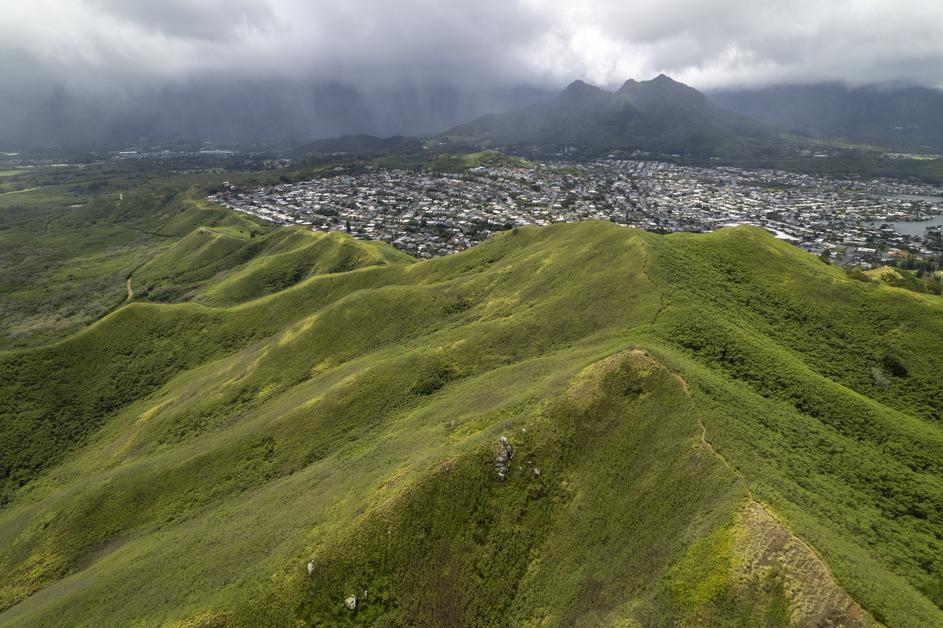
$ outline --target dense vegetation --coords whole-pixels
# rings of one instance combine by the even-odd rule
[[[602,222],[513,229],[457,255],[417,263],[384,245],[298,230],[271,230],[181,193],[159,198],[148,194],[110,196],[49,216],[92,241],[97,230],[127,224],[150,232],[131,271],[135,299],[60,342],[0,354],[0,471],[5,485],[0,528],[0,625],[287,625],[293,623],[411,625],[786,625],[939,625],[943,619],[943,385],[937,374],[943,351],[943,300],[851,276],[752,227],[664,237]],[[494,470],[501,434],[515,449],[506,482]]]

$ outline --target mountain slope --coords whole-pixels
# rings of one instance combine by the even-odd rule
[[[119,164],[78,169],[60,169],[47,177],[44,173],[26,174],[28,189],[14,194],[0,194],[0,348],[34,346],[66,338],[121,305],[127,296],[127,279],[138,268],[197,227],[220,229],[238,238],[249,238],[253,233],[262,234],[271,228],[244,214],[238,214],[204,201],[201,194],[169,184],[166,172],[152,185],[142,185],[139,179],[132,182]]]
[[[488,115],[446,132],[444,136],[452,140],[498,146],[520,145],[548,147],[573,146],[593,153],[613,149],[639,149],[664,153],[735,156],[765,152],[781,147],[783,142],[771,128],[715,106],[702,93],[660,74],[654,80],[638,82],[630,80],[613,93],[576,80],[555,99],[506,113]]]
[[[711,93],[710,98],[719,105],[788,131],[799,132],[825,138],[837,138],[913,150],[943,151],[943,91],[918,87],[870,86],[852,88],[839,84],[815,84],[811,85],[784,85],[755,90],[734,90]]]
[[[407,255],[382,242],[368,244],[335,233],[316,232],[300,227],[280,229],[258,237],[222,228],[200,227],[178,241],[171,247],[136,270],[131,277],[141,297],[156,301],[190,300],[211,305],[233,305],[279,291],[313,275],[340,272],[377,264],[412,261]]]
[[[857,281],[753,227],[663,237],[601,222],[507,231],[461,254],[415,263],[401,261],[309,277],[287,289],[229,308],[131,303],[61,344],[0,355],[3,448],[10,456],[6,473],[28,481],[0,511],[0,625],[155,624],[283,625],[288,623],[485,624],[765,624],[930,625],[940,623],[943,521],[943,396],[937,366],[943,353],[943,303],[937,298]],[[72,452],[46,466],[23,467],[44,426],[53,424],[56,447]],[[514,446],[507,481],[494,468],[501,434]]]

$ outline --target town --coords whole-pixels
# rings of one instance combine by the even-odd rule
[[[298,183],[286,183],[266,188],[244,189],[228,184],[211,199],[233,209],[285,225],[298,225],[317,230],[344,230],[358,238],[383,240],[419,258],[451,254],[476,244],[495,232],[519,226],[601,219],[661,233],[677,231],[706,232],[737,224],[751,224],[765,228],[777,237],[848,267],[882,265],[902,256],[935,257],[943,254],[943,188],[889,179],[834,178],[776,170],[683,166],[665,162],[609,159],[586,163],[536,164],[527,168],[479,167],[459,173],[375,169],[363,174],[337,174]]]

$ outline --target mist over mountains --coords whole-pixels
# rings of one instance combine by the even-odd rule
[[[783,142],[785,132],[829,140],[842,140],[908,151],[943,151],[943,91],[922,87],[889,85],[852,87],[839,83],[780,85],[757,89],[714,90],[704,93],[662,75],[650,81],[627,80],[620,88],[611,91],[577,80],[564,90],[535,86],[488,88],[449,85],[359,88],[337,82],[316,84],[274,78],[243,81],[220,79],[111,94],[81,93],[61,86],[39,100],[13,94],[0,107],[0,150],[48,148],[109,149],[159,142],[209,142],[231,146],[284,146],[348,134],[424,137],[444,133],[454,139],[494,146],[530,144],[579,146],[591,151],[626,148],[685,154],[755,155]]]
[[[760,89],[747,89],[716,91],[708,94],[716,104],[780,128],[829,139],[845,139],[905,149],[943,150],[943,91],[925,87],[890,85],[871,85],[852,88],[838,82],[806,85],[781,85]]]
[[[943,20],[943,4],[921,0],[887,3],[790,1],[786,3],[698,2],[693,0],[569,3],[553,0],[487,0],[457,5],[414,0],[362,0],[356,7],[316,0],[35,0],[29,3],[8,3],[0,27],[0,150],[50,146],[119,146],[145,138],[248,144],[297,142],[346,133],[423,135],[437,133],[488,113],[498,113],[549,98],[575,79],[617,90],[627,77],[645,78],[663,73],[702,90],[761,90],[771,86],[837,81],[854,86],[900,82],[943,87],[943,55],[938,26]],[[739,106],[731,101],[728,107],[789,129],[883,138],[864,122],[836,120],[824,131],[814,128],[820,105],[812,106],[806,124],[776,103]],[[880,117],[883,103],[874,103],[877,126],[919,127],[900,144],[922,143],[927,125],[903,116]],[[849,108],[836,105],[836,116],[845,115]],[[924,107],[928,116],[935,105],[931,98]],[[852,89],[854,98],[872,97]]]
[[[447,86],[410,88],[359,89],[336,83],[314,85],[280,80],[204,83],[132,94],[106,99],[57,88],[47,99],[0,116],[0,148],[112,148],[144,141],[210,141],[229,145],[286,144],[352,133],[379,135],[429,135],[490,112],[504,111],[551,97],[553,92],[534,87],[476,90]]]

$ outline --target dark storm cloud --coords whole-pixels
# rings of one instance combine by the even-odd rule
[[[140,1],[118,0],[86,0],[89,8],[107,16],[132,24],[140,30],[159,33],[168,38],[223,40],[235,37],[253,30],[269,28],[274,18],[272,7],[267,0],[176,0]]]
[[[26,82],[64,82],[90,89],[126,89],[142,84],[181,81],[212,75],[257,76],[261,74],[354,84],[558,84],[579,77],[607,85],[664,71],[701,87],[765,84],[782,81],[843,80],[854,83],[904,80],[935,85],[943,84],[943,40],[938,33],[943,20],[943,4],[937,0],[874,1],[870,0],[797,0],[774,2],[763,0],[653,0],[578,2],[543,0],[479,0],[473,3],[420,0],[34,0],[6,7],[0,30],[0,69],[28,68]]]
[[[520,63],[536,38],[551,26],[552,15],[533,6],[500,0],[479,0],[474,3],[450,3],[425,0],[388,1],[366,0],[351,2],[286,0],[34,0],[7,8],[0,26],[0,68],[27,65],[33,78],[68,83],[71,89],[125,89],[149,83],[183,81],[210,76],[276,76],[355,84],[444,83],[468,85],[484,82],[515,83],[528,77],[529,65]]]

